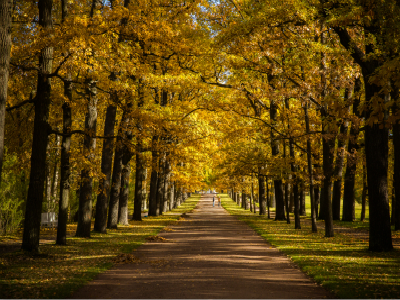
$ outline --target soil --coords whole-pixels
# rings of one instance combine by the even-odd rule
[[[131,254],[119,257],[114,266],[73,294],[72,298],[171,298],[181,299],[192,298],[230,298],[234,299],[257,298],[333,298],[335,297],[308,277],[281,252],[269,244],[249,227],[232,216],[220,206],[212,207],[212,195],[208,194],[202,197],[197,206],[192,213],[187,213],[177,226],[171,226],[159,234],[157,238],[148,239],[148,241]]]

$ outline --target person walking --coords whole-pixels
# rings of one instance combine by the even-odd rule
[[[218,207],[220,207],[221,203],[221,199],[218,195]]]
[[[215,195],[213,198],[213,208],[215,204]]]

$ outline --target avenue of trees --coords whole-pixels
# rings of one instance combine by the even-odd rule
[[[193,0],[185,1],[151,0],[92,0],[78,1],[56,0],[0,0],[0,113],[1,231],[7,231],[5,219],[23,220],[23,250],[38,252],[41,212],[54,210],[58,215],[57,244],[66,244],[66,226],[77,211],[77,236],[88,238],[92,229],[101,232],[128,223],[128,218],[141,221],[141,212],[148,201],[149,216],[157,216],[179,204],[191,192],[212,182],[231,193],[232,198],[258,198],[261,216],[267,214],[272,189],[276,205],[276,220],[289,220],[289,211],[295,211],[295,228],[300,228],[300,215],[305,213],[305,190],[310,195],[312,231],[317,231],[316,218],[325,219],[325,237],[334,236],[333,220],[354,221],[356,199],[369,207],[370,236],[369,249],[373,251],[392,250],[391,222],[400,230],[400,203],[394,195],[400,194],[399,68],[400,2],[393,0],[382,1],[366,0],[265,1],[249,0]],[[133,213],[128,216],[128,203],[133,203]]]

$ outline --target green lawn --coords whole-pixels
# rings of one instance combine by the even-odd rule
[[[225,194],[220,194],[222,201],[222,206],[232,214],[245,222],[266,240],[286,254],[305,272],[329,290],[336,294],[340,298],[400,298],[400,253],[399,249],[390,252],[374,253],[367,250],[368,245],[367,240],[358,239],[348,235],[336,234],[334,238],[325,238],[322,230],[315,234],[311,233],[311,228],[304,228],[295,231],[293,222],[289,225],[284,221],[275,221],[257,215],[241,208]],[[400,238],[399,234],[395,233],[394,237]]]
[[[73,292],[100,273],[110,268],[113,264],[113,260],[121,253],[130,253],[146,241],[147,237],[155,235],[167,226],[177,222],[179,215],[171,215],[167,214],[157,217],[145,217],[142,222],[136,221],[129,221],[129,226],[121,226],[116,230],[108,230],[107,234],[92,233],[90,239],[72,237],[67,240],[67,246],[57,246],[53,243],[39,246],[41,253],[35,256],[20,252],[2,254],[0,258],[0,298],[68,298]],[[181,213],[191,211],[200,199],[200,195],[193,195],[178,208],[172,211]],[[68,225],[68,230],[75,232],[76,224]],[[7,239],[3,237],[0,242]],[[18,235],[12,238],[20,238]]]

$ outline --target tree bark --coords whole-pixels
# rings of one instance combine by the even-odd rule
[[[99,193],[97,197],[96,208],[96,214],[94,226],[94,230],[102,233],[106,233],[107,217],[108,202],[108,198],[110,193],[110,182],[112,170],[112,164],[114,143],[114,139],[108,138],[109,139],[104,139],[103,143],[102,154],[101,171],[105,177],[100,179],[99,186]],[[104,136],[114,136],[115,124],[117,108],[111,105],[107,107],[104,128]]]
[[[276,209],[275,220],[285,220],[285,206],[283,197],[283,193],[282,180],[280,179],[275,179],[274,182],[275,193]],[[271,126],[274,127],[277,121],[277,116],[278,116],[277,112],[278,108],[275,101],[270,101],[270,112]],[[274,140],[275,133],[273,129],[271,129],[271,141],[272,155],[277,157],[280,153],[279,144],[279,140]]]
[[[336,178],[333,185],[332,206],[332,212],[333,220],[340,220],[340,210],[341,198],[342,180],[344,161],[344,154],[346,146],[346,139],[345,137],[347,133],[348,127],[348,120],[344,120],[340,127],[340,133],[338,137],[338,143],[336,160],[334,172],[334,177]],[[345,95],[345,99],[350,100],[352,97],[352,91],[346,88]]]
[[[359,147],[357,141],[359,133],[359,120],[353,120],[350,130],[350,136],[348,144],[347,164],[346,169],[344,180],[343,209],[342,217],[342,221],[355,221],[355,194],[354,190],[355,186],[355,179],[358,156],[359,155],[357,152]],[[354,100],[353,105],[353,114],[359,118],[362,118],[358,111],[358,109],[360,102],[360,96],[357,95]],[[360,78],[357,78],[355,84],[355,93],[359,93],[361,89],[361,82]]]
[[[143,199],[143,192],[145,177],[145,163],[143,155],[141,152],[141,149],[137,149],[136,158],[136,171],[135,188],[134,209],[133,218],[131,219],[138,221],[142,221],[141,214],[142,205]]]
[[[128,206],[130,179],[130,175],[131,169],[130,162],[124,164],[122,169],[121,176],[121,186],[119,202],[118,209],[118,224],[123,225],[129,225],[128,220]]]
[[[170,193],[169,197],[170,199],[169,206],[169,210],[172,210],[173,209],[175,204],[174,205],[175,197],[175,183],[173,182],[171,182],[170,189]]]
[[[312,228],[312,232],[317,232],[318,230],[316,222],[315,198],[314,191],[314,185],[313,172],[312,163],[311,148],[311,144],[310,137],[308,137],[307,140],[307,164],[309,176],[309,188],[310,192],[311,212]],[[303,106],[304,112],[305,112],[306,132],[308,135],[310,132],[309,122],[308,109],[309,103],[305,103]]]
[[[69,178],[70,174],[70,154],[71,136],[63,136],[62,140],[61,151],[61,170],[60,175],[61,179],[60,186],[60,196],[59,205],[58,222],[56,244],[61,245],[66,245],[67,224],[68,220],[69,195],[70,189],[70,182]],[[71,112],[70,101],[72,101],[72,82],[67,80],[64,84],[64,95],[66,95],[69,101],[69,102],[64,102],[63,107],[63,133],[66,134],[71,130],[72,122],[72,114]]]
[[[8,88],[9,70],[9,66],[11,54],[11,47],[12,43],[11,36],[12,4],[12,0],[2,0],[0,3],[0,184],[1,182],[1,178],[3,162],[4,150],[4,140],[5,122],[5,118],[7,95]]]
[[[362,199],[362,205],[361,216],[360,221],[364,221],[365,219],[366,206],[367,188],[367,172],[365,162],[363,164],[363,182]]]
[[[52,73],[53,47],[46,47],[41,50],[39,57],[39,66],[40,72],[38,72],[37,91],[34,107],[35,111],[33,135],[31,160],[30,177],[25,216],[22,249],[31,252],[39,252],[39,244],[40,226],[45,177],[46,156],[46,152],[48,141],[48,127],[49,109],[51,97],[51,79],[48,75]],[[39,16],[39,26],[45,29],[52,29],[52,16],[53,0],[38,0]]]
[[[259,191],[259,215],[262,216],[266,215],[266,199],[265,186],[265,182],[264,175],[260,174],[258,175]]]
[[[155,148],[158,137],[154,136],[152,140],[152,164],[151,162],[152,168],[150,182],[149,206],[148,216],[157,216],[157,195],[158,175],[157,166],[159,158],[157,152]]]
[[[163,208],[163,212],[167,212],[169,207],[168,204],[168,191],[169,187],[170,169],[170,165],[168,161],[168,159],[167,157],[165,162],[164,169],[164,178],[163,197],[163,202],[164,200]]]
[[[160,166],[158,174],[157,194],[157,216],[160,215],[162,215],[164,202],[163,196],[164,198],[164,178],[165,180],[164,174],[165,154],[164,152],[160,157],[159,162],[159,166]]]
[[[78,222],[76,233],[76,237],[85,237],[89,238],[90,236],[92,213],[92,199],[93,181],[90,172],[91,167],[87,166],[81,171],[81,184],[79,201]],[[96,135],[97,115],[97,101],[98,103],[96,82],[89,79],[87,82],[87,88],[86,93],[88,96],[88,108],[85,120],[85,132],[86,134],[84,138],[84,152],[87,159],[92,165],[95,155],[96,143],[96,139],[94,136]]]
[[[395,231],[400,230],[400,196],[398,200],[396,195],[400,195],[400,121],[398,118],[394,123],[392,131],[393,133],[393,141],[394,157],[393,180],[393,186],[395,198],[393,209],[394,210],[393,217],[394,221]],[[396,101],[392,109],[392,115],[397,116],[395,117],[400,118],[400,111],[397,103],[399,100],[399,89],[392,84],[393,91],[391,94],[392,100]]]
[[[109,204],[109,208],[107,224],[107,228],[112,229],[116,229],[118,224],[118,215],[120,192],[121,185],[122,165],[122,159],[124,150],[121,143],[122,143],[120,135],[122,132],[121,128],[120,128],[117,140],[117,144],[115,150],[114,160],[110,194]]]

